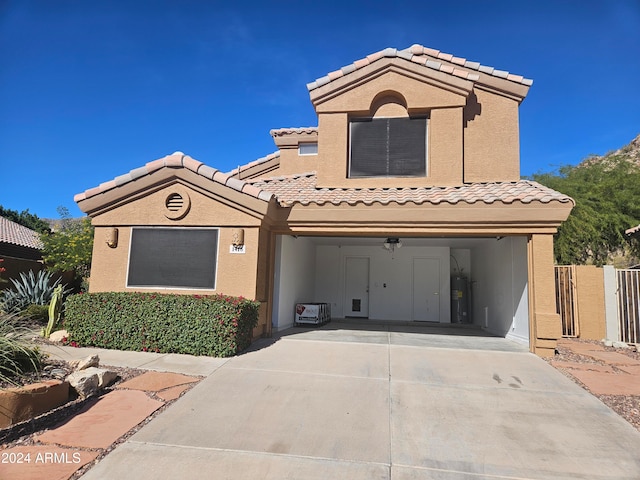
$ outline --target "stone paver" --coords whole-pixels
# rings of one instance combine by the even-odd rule
[[[189,383],[186,385],[180,385],[166,389],[156,392],[156,396],[160,398],[165,401],[170,401],[176,399],[185,391],[190,387]]]
[[[136,425],[142,421],[163,405],[163,402],[151,398],[143,392],[134,390],[115,390],[106,394],[67,422],[34,438],[40,442],[50,444],[55,444],[73,447],[106,448]]]
[[[604,346],[597,344],[588,343],[575,341],[570,339],[558,339],[558,345],[569,349],[577,353],[580,353],[592,351],[605,351]]]
[[[632,366],[625,365],[621,365],[616,367],[629,374],[636,376],[640,379],[640,366],[636,365],[630,365]]]
[[[582,382],[592,392],[597,395],[640,395],[640,361],[621,353],[605,350],[602,345],[575,341],[570,339],[561,339],[558,344],[578,354],[586,356],[602,362],[607,365],[601,365],[586,363],[552,361],[551,364],[555,367],[568,369],[570,374]]]
[[[615,370],[611,367],[597,364],[589,363],[570,362],[564,361],[551,361],[550,364],[557,368],[576,370],[595,371],[603,373],[607,373],[616,374]]]
[[[587,386],[594,394],[605,395],[640,395],[640,376],[636,375],[622,374],[614,374],[590,371],[573,370],[575,371],[569,372]]]
[[[634,359],[626,355],[615,352],[605,351],[590,351],[586,352],[579,352],[597,360],[600,360],[611,365],[617,366],[622,365],[636,365],[640,366],[640,361]]]
[[[129,380],[118,385],[116,388],[121,389],[129,389],[156,392],[180,385],[195,383],[201,379],[176,373],[164,372],[148,371]]]
[[[92,461],[98,456],[99,452],[64,448],[48,445],[37,445],[35,446],[20,446],[0,451],[0,479],[23,480],[50,480],[67,479],[86,464]]]

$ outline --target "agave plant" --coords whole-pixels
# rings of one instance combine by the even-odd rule
[[[39,371],[41,366],[41,355],[38,349],[31,344],[29,339],[34,333],[27,328],[19,325],[16,316],[12,314],[0,313],[0,382],[19,385],[18,381],[23,374],[33,371]]]
[[[14,288],[3,290],[0,294],[0,309],[7,313],[11,312],[16,313],[22,311],[31,304],[40,305],[47,305],[51,300],[55,287],[60,283],[60,279],[52,280],[52,273],[45,271],[39,271],[36,275],[31,269],[28,274],[20,273],[20,279],[10,279]]]

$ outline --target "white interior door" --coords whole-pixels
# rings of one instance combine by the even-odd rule
[[[345,276],[345,316],[352,317],[368,317],[369,299],[369,257],[346,257]]]
[[[417,321],[440,322],[440,298],[441,294],[440,289],[441,258],[430,257],[426,258],[413,258],[413,320]]]

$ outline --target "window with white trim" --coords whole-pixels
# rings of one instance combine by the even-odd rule
[[[314,143],[300,143],[298,147],[298,153],[300,156],[311,155],[317,155],[318,153],[318,145],[315,141]]]
[[[218,243],[218,228],[180,228],[132,227],[127,280],[127,287],[169,288],[184,289],[215,289]]]
[[[353,119],[350,123],[350,150],[349,177],[424,177],[427,173],[427,117],[408,117],[406,118],[371,118]]]

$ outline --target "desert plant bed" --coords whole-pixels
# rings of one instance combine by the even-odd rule
[[[26,421],[20,422],[0,430],[0,443],[3,449],[13,445],[28,445],[29,436],[46,430],[68,418],[81,409],[89,399],[80,399],[77,395],[71,394],[67,403]],[[42,371],[38,373],[32,371],[11,382],[0,382],[0,389],[15,387],[16,381],[21,387],[47,380],[62,380],[74,371],[73,366],[64,361],[52,359],[46,359]],[[118,376],[115,383],[109,389],[118,384],[141,374],[144,370],[118,367],[109,367],[109,370],[114,371]]]
[[[92,397],[85,399],[78,399],[71,401],[65,405],[35,418],[31,421],[20,423],[0,431],[0,451],[14,447],[38,445],[36,437],[41,434],[62,424],[82,411],[88,402],[94,402],[96,397]],[[77,480],[118,446],[163,412],[198,383],[197,381],[187,385],[180,397],[170,400],[161,399],[164,404],[106,448],[98,449],[98,455],[94,460],[84,466],[68,477],[68,480]],[[131,368],[108,366],[109,370],[119,373],[115,382],[101,391],[100,396],[117,389],[120,384],[145,373],[145,370]],[[71,366],[62,362],[54,362],[55,367],[71,369]],[[157,398],[153,392],[147,392],[150,397]],[[83,450],[84,446],[75,448]],[[90,450],[95,452],[95,448]]]

